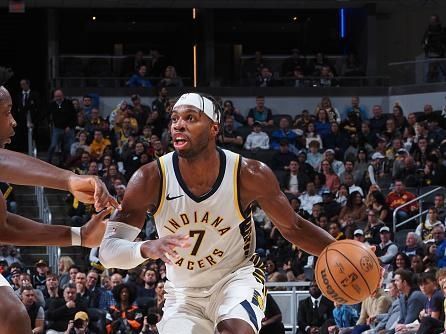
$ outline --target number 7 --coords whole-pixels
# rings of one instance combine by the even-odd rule
[[[205,234],[205,230],[190,230],[190,237],[193,238],[197,233],[198,235],[198,237],[196,242],[192,250],[191,255],[196,256],[197,253],[202,241]]]

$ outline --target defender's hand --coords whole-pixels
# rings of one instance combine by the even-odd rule
[[[82,246],[90,248],[98,247],[102,240],[105,231],[107,220],[104,218],[112,212],[113,208],[108,208],[95,215],[93,215],[89,221],[85,225],[81,227],[81,234]]]
[[[141,248],[141,253],[144,258],[157,259],[159,258],[167,264],[172,264],[171,258],[172,260],[178,259],[178,255],[174,248],[180,247],[181,248],[186,248],[190,246],[189,237],[188,235],[169,235],[156,240],[150,240],[144,243]]]
[[[104,183],[101,182],[98,177],[94,176],[86,175],[78,175],[74,174],[69,177],[68,183],[68,190],[81,202],[89,204],[94,203],[96,211],[99,211],[105,208],[111,207],[118,208],[120,207],[118,202],[109,193]]]

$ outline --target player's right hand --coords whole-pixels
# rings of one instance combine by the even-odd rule
[[[178,247],[183,248],[190,247],[189,235],[169,235],[156,240],[149,240],[144,243],[141,247],[141,253],[144,258],[156,259],[160,259],[167,264],[172,264],[172,260],[175,260],[179,258],[179,256],[175,249]]]

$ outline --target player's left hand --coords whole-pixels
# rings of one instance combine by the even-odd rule
[[[74,174],[69,177],[68,183],[68,190],[81,202],[89,204],[93,203],[97,212],[105,208],[112,207],[116,208],[120,208],[119,203],[109,193],[104,183],[100,181],[98,177],[89,175],[80,175]]]
[[[108,221],[104,218],[113,211],[113,208],[109,208],[105,209],[97,214],[92,216],[92,217],[85,225],[81,227],[81,234],[82,246],[90,248],[98,247],[102,240],[105,230]]]

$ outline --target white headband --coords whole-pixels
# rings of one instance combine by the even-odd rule
[[[185,93],[178,99],[173,108],[174,109],[180,106],[186,105],[193,106],[202,111],[212,120],[215,122],[219,121],[217,112],[214,112],[215,108],[214,104],[211,100],[196,93]]]

